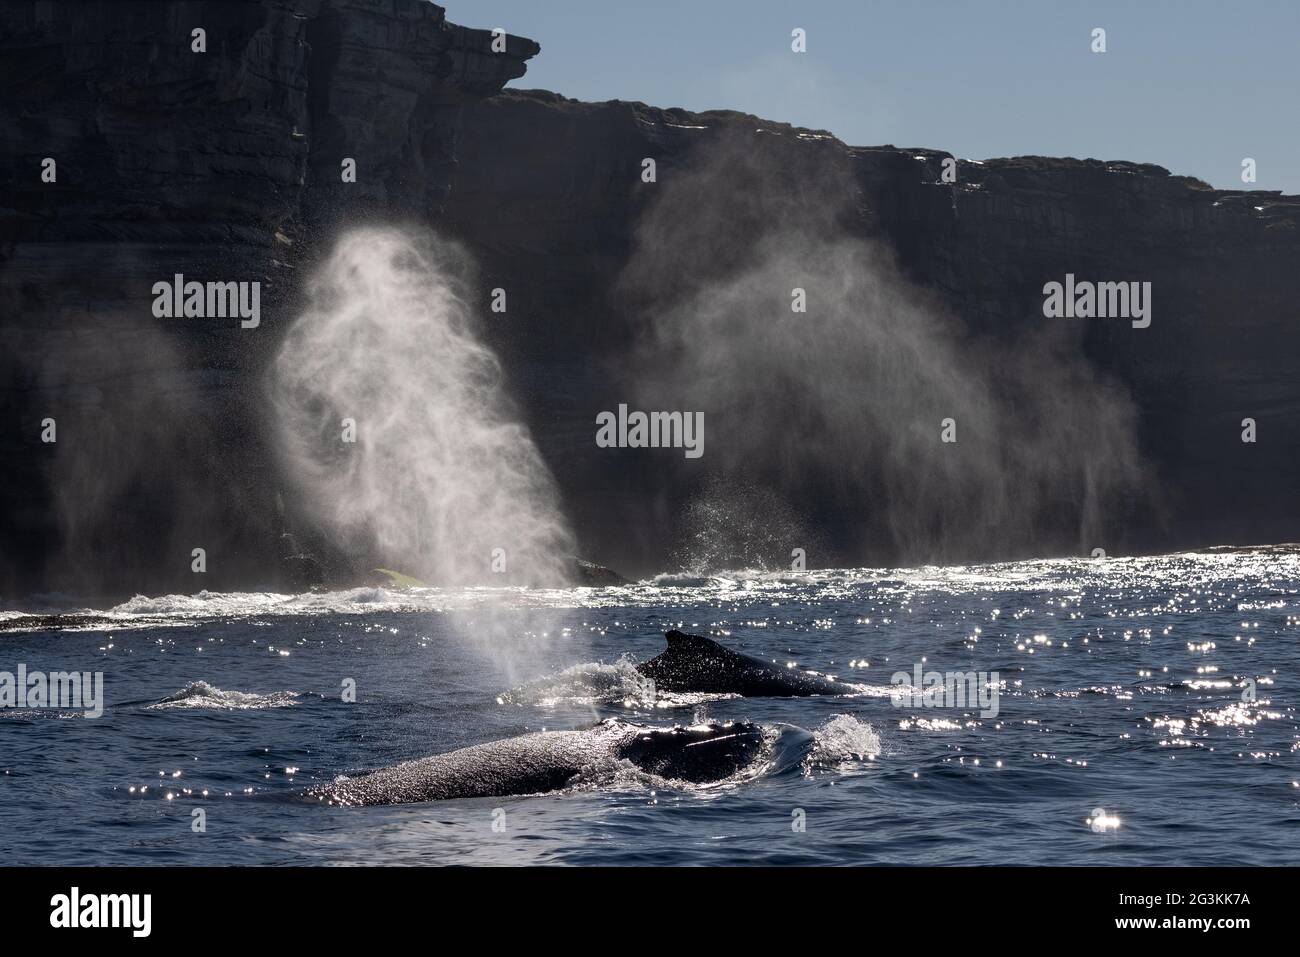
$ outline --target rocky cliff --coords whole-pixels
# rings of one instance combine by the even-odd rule
[[[942,151],[846,146],[829,135],[728,112],[696,114],[620,102],[585,104],[540,91],[505,91],[539,46],[449,24],[442,8],[422,0],[275,0],[174,4],[138,1],[110,4],[15,2],[0,8],[0,138],[6,153],[0,198],[0,596],[40,590],[193,591],[192,547],[207,549],[207,588],[302,584],[315,573],[304,555],[324,550],[286,495],[267,432],[265,370],[302,295],[303,277],[344,225],[379,220],[429,226],[462,240],[479,264],[481,290],[508,289],[509,313],[486,326],[589,557],[636,572],[665,567],[680,536],[682,510],[708,487],[710,471],[681,459],[594,447],[594,414],[630,400],[628,375],[661,302],[633,279],[652,239],[643,231],[666,186],[724,151],[736,152],[744,191],[794,197],[776,211],[808,235],[829,230],[879,246],[889,269],[933,310],[1010,355],[1043,325],[1043,283],[1065,277],[1151,281],[1155,306],[1150,328],[1076,319],[1058,344],[1131,403],[1145,490],[1104,522],[1107,551],[1300,539],[1300,390],[1292,367],[1300,351],[1300,198],[1217,189],[1145,164],[1033,157],[958,163],[948,183]],[[831,483],[807,486],[796,534],[827,543],[823,555],[850,562],[1009,556],[1085,545],[1069,534],[910,553],[898,534],[884,535],[889,487],[876,488],[870,510]],[[157,319],[151,312],[153,283],[180,273],[188,279],[261,282],[261,322]],[[774,210],[709,187],[686,211],[728,194],[731,214],[715,216],[717,271]],[[1069,401],[1076,382],[1044,363],[1040,391],[1059,394],[1072,419],[1089,413]],[[702,281],[689,261],[672,264],[685,284]],[[855,541],[842,528],[863,520],[876,531]],[[1256,419],[1259,441],[1242,443],[1242,419]],[[655,182],[643,179],[644,159],[656,160]],[[356,161],[355,183],[340,175],[347,160]],[[42,441],[52,418],[58,441]]]
[[[442,7],[419,0],[252,0],[248,2],[12,3],[0,8],[0,74],[7,92],[0,110],[0,137],[6,156],[0,205],[0,393],[5,396],[0,448],[0,593],[47,589],[127,591],[193,590],[192,548],[205,547],[211,588],[272,582],[302,549],[284,539],[284,510],[267,435],[263,373],[299,295],[302,265],[340,219],[393,216],[437,220],[448,192],[458,114],[464,101],[497,93],[539,49],[533,42],[509,36],[495,52],[491,33],[450,24]],[[256,330],[220,320],[160,321],[151,313],[153,283],[179,274],[196,281],[260,281],[263,320]],[[343,190],[341,167],[346,158],[358,163],[356,181]],[[45,419],[54,419],[56,442],[41,441]],[[45,160],[54,160],[53,181],[42,181]]]
[[[1096,545],[1109,551],[1160,550],[1223,543],[1291,541],[1300,535],[1300,391],[1290,366],[1300,351],[1300,198],[1259,191],[1225,191],[1149,164],[1026,157],[956,163],[956,182],[944,183],[941,150],[846,146],[823,132],[802,130],[728,112],[693,114],[625,102],[581,103],[539,91],[506,92],[466,108],[448,220],[481,254],[495,280],[513,280],[532,310],[498,344],[517,364],[545,448],[570,447],[560,474],[574,476],[571,488],[600,491],[575,496],[571,506],[588,529],[614,528],[601,553],[615,562],[665,550],[678,494],[663,502],[662,487],[693,488],[692,482],[599,455],[586,433],[591,411],[626,399],[626,384],[613,369],[634,345],[635,333],[617,289],[636,244],[636,226],[657,189],[724,141],[739,139],[741,151],[780,173],[750,185],[756,190],[813,194],[817,183],[830,182],[845,195],[834,229],[884,242],[904,279],[929,292],[974,335],[994,338],[1009,357],[1021,349],[1024,336],[1043,325],[1043,285],[1065,277],[1151,281],[1155,316],[1145,330],[1112,320],[1054,320],[1070,325],[1068,346],[1131,397],[1145,470],[1144,491],[1116,509]],[[756,224],[745,219],[747,204],[733,197],[735,232],[718,229],[720,243],[735,243]],[[919,559],[881,533],[866,560]],[[1044,365],[1040,389],[1071,405],[1070,384]],[[641,157],[658,159],[658,188],[639,181]],[[1006,543],[992,541],[965,551],[995,558]],[[1245,418],[1257,420],[1257,442],[1241,442]],[[648,524],[647,502],[663,508]],[[1089,415],[1085,396],[1071,414]],[[1052,548],[1073,551],[1065,535]]]

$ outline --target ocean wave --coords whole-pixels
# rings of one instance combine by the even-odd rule
[[[289,691],[280,691],[263,694],[221,689],[200,680],[189,683],[182,689],[148,706],[148,710],[189,709],[234,710],[258,710],[291,706],[298,703],[300,693]]]
[[[686,606],[717,599],[782,603],[794,600],[814,602],[893,598],[906,603],[922,593],[964,595],[1008,591],[1075,594],[1091,590],[1157,591],[1172,573],[1193,587],[1214,585],[1228,572],[1244,587],[1266,586],[1280,576],[1300,577],[1300,551],[1294,546],[1205,551],[1146,557],[1054,558],[981,565],[898,568],[819,569],[802,572],[753,570],[665,573],[637,583],[596,587],[542,588],[503,586],[386,588],[374,586],[298,594],[263,591],[222,593],[203,590],[193,595],[136,596],[103,612],[63,610],[29,622],[41,628],[92,626],[98,628],[159,626],[222,618],[332,614],[415,613],[470,611],[486,607],[496,610],[656,609],[681,603]],[[27,625],[16,611],[5,611],[0,617],[10,631]]]
[[[211,592],[204,590],[192,595],[171,594],[153,597],[138,595],[127,601],[108,609],[106,616],[126,618],[172,616],[184,618],[189,617],[212,617],[253,613],[260,609],[273,608],[291,600],[294,596],[269,592],[235,593]]]
[[[670,572],[656,575],[648,582],[651,586],[674,588],[733,587],[736,583],[738,578],[744,577],[743,573],[731,572],[724,574],[704,574],[696,572]],[[641,583],[642,588],[647,583]],[[630,587],[639,587],[635,585]]]

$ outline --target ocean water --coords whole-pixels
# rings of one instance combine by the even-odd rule
[[[0,611],[0,671],[102,671],[105,703],[102,717],[46,710],[0,710],[0,853],[5,864],[1299,864],[1300,860],[1300,737],[1295,710],[1300,629],[1300,548],[1275,547],[1108,560],[1051,560],[965,567],[668,576],[630,586],[554,591],[475,589],[358,590],[317,595],[217,594],[139,598],[113,608],[38,617]],[[341,809],[289,799],[316,782],[528,731],[577,727],[609,717],[655,726],[744,718],[767,726],[771,742],[760,764],[734,780],[703,788],[656,780],[631,768],[605,769],[555,794]],[[664,629],[702,632],[753,656],[828,673],[864,686],[859,695],[799,699],[746,699],[699,695],[652,697],[632,666],[662,651]],[[997,715],[981,714],[978,705],[913,707],[889,692],[892,674],[922,671],[998,673]]]

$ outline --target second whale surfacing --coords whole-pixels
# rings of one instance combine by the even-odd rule
[[[654,682],[656,690],[671,692],[692,692],[740,695],[746,697],[793,697],[852,694],[862,691],[860,687],[811,672],[779,667],[728,649],[708,638],[672,630],[665,633],[668,649],[649,661],[637,666],[637,671]]]
[[[540,732],[472,746],[382,769],[356,777],[339,777],[329,784],[310,789],[305,796],[332,805],[353,806],[412,803],[457,798],[492,797],[539,794],[559,790],[585,773],[625,760],[645,772],[673,781],[706,784],[725,780],[751,765],[763,750],[764,734],[761,726],[745,722],[710,723],[688,727],[663,728],[639,726],[608,718],[590,729]]]

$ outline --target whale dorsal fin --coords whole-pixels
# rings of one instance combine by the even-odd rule
[[[686,634],[677,630],[670,630],[664,634],[670,651],[674,651],[701,654],[703,653],[726,654],[727,650],[713,640],[703,636]]]

